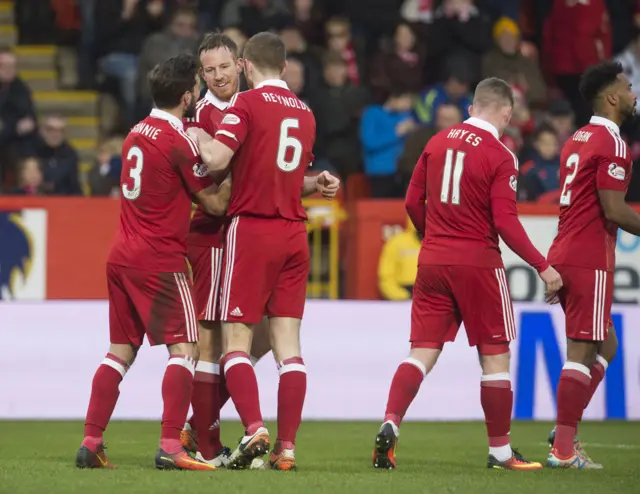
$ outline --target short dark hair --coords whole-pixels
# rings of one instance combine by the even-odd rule
[[[502,79],[495,77],[491,77],[481,81],[476,87],[474,95],[473,104],[481,107],[493,104],[498,104],[502,106],[514,106],[514,97],[512,88],[507,82]]]
[[[182,96],[186,93],[192,91],[196,83],[196,79],[198,72],[198,64],[195,57],[190,54],[179,54],[157,65],[150,72],[148,76],[148,80],[151,96],[156,106],[161,109],[177,107],[180,103]]]
[[[199,57],[204,52],[222,48],[226,48],[230,51],[234,58],[238,58],[238,47],[234,40],[227,35],[219,31],[211,32],[206,34],[199,47],[198,52]]]
[[[244,48],[243,58],[251,62],[260,70],[281,72],[284,68],[286,57],[286,49],[282,40],[275,34],[267,32],[260,32],[249,39]]]
[[[581,77],[579,85],[579,91],[587,103],[593,108],[595,101],[602,92],[616,82],[619,74],[623,72],[622,65],[618,62],[609,61],[589,67]]]

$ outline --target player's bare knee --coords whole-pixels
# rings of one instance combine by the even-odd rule
[[[439,357],[442,352],[442,345],[434,346],[412,346],[410,353],[409,358],[414,359],[420,363],[424,367],[423,371],[425,375],[431,371],[436,364]]]
[[[251,349],[251,356],[257,359],[259,359],[268,353],[271,349],[271,344],[269,330],[269,319],[265,317],[260,323],[254,327],[252,344]]]
[[[178,343],[167,346],[170,355],[183,355],[191,358],[196,361],[199,359],[199,352],[197,343],[187,342]]]
[[[109,349],[109,354],[113,355],[124,362],[126,362],[128,367],[132,365],[135,360],[139,348],[129,344],[115,344],[111,343]]]
[[[271,347],[276,361],[279,362],[287,359],[301,356],[300,339],[300,332],[301,320],[299,319],[284,317],[273,317],[269,319],[269,331]]]
[[[617,336],[615,329],[613,325],[611,325],[608,330],[607,339],[599,344],[597,353],[609,363],[612,362],[616,355],[619,344]]]
[[[508,345],[478,345],[478,351],[479,359],[483,375],[491,375],[509,373],[510,369],[510,353]]]
[[[223,353],[238,352],[250,353],[253,337],[253,326],[242,323],[238,323],[222,322],[222,347]]]
[[[218,363],[222,352],[221,343],[221,331],[219,323],[212,321],[199,321],[200,336],[198,344],[199,356],[199,360],[202,361],[214,363]]]
[[[598,343],[593,341],[586,341],[571,339],[567,339],[567,361],[582,364],[589,367],[595,362],[598,347]]]

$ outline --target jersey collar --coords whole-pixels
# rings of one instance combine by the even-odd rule
[[[167,112],[157,108],[153,108],[150,114],[150,117],[159,119],[164,120],[169,122],[182,131],[184,128],[182,120]]]
[[[221,100],[210,90],[209,89],[205,95],[205,99],[216,107],[219,111],[224,111],[229,107],[230,103],[230,102]]]
[[[499,134],[497,128],[490,123],[486,121],[475,117],[471,117],[464,121],[464,123],[480,128],[490,133],[497,139],[499,139]]]
[[[605,126],[616,133],[616,135],[620,136],[620,131],[618,125],[612,121],[604,117],[596,116],[592,116],[590,120],[590,124],[594,125],[598,125]]]
[[[260,89],[266,86],[273,86],[285,89],[289,89],[287,84],[285,81],[278,79],[267,79],[256,86],[255,89]]]

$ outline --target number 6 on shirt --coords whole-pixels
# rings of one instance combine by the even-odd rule
[[[294,137],[289,136],[289,128],[299,129],[299,119],[295,118],[286,118],[281,122],[280,129],[280,134],[276,161],[279,168],[286,172],[290,172],[298,168],[300,164],[303,148],[301,142]],[[293,148],[293,155],[290,160],[286,159],[288,148]]]

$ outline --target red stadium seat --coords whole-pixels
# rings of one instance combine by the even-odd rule
[[[359,173],[351,175],[347,178],[345,189],[345,193],[347,201],[352,201],[360,199],[371,198],[371,187],[368,178],[363,174]]]

